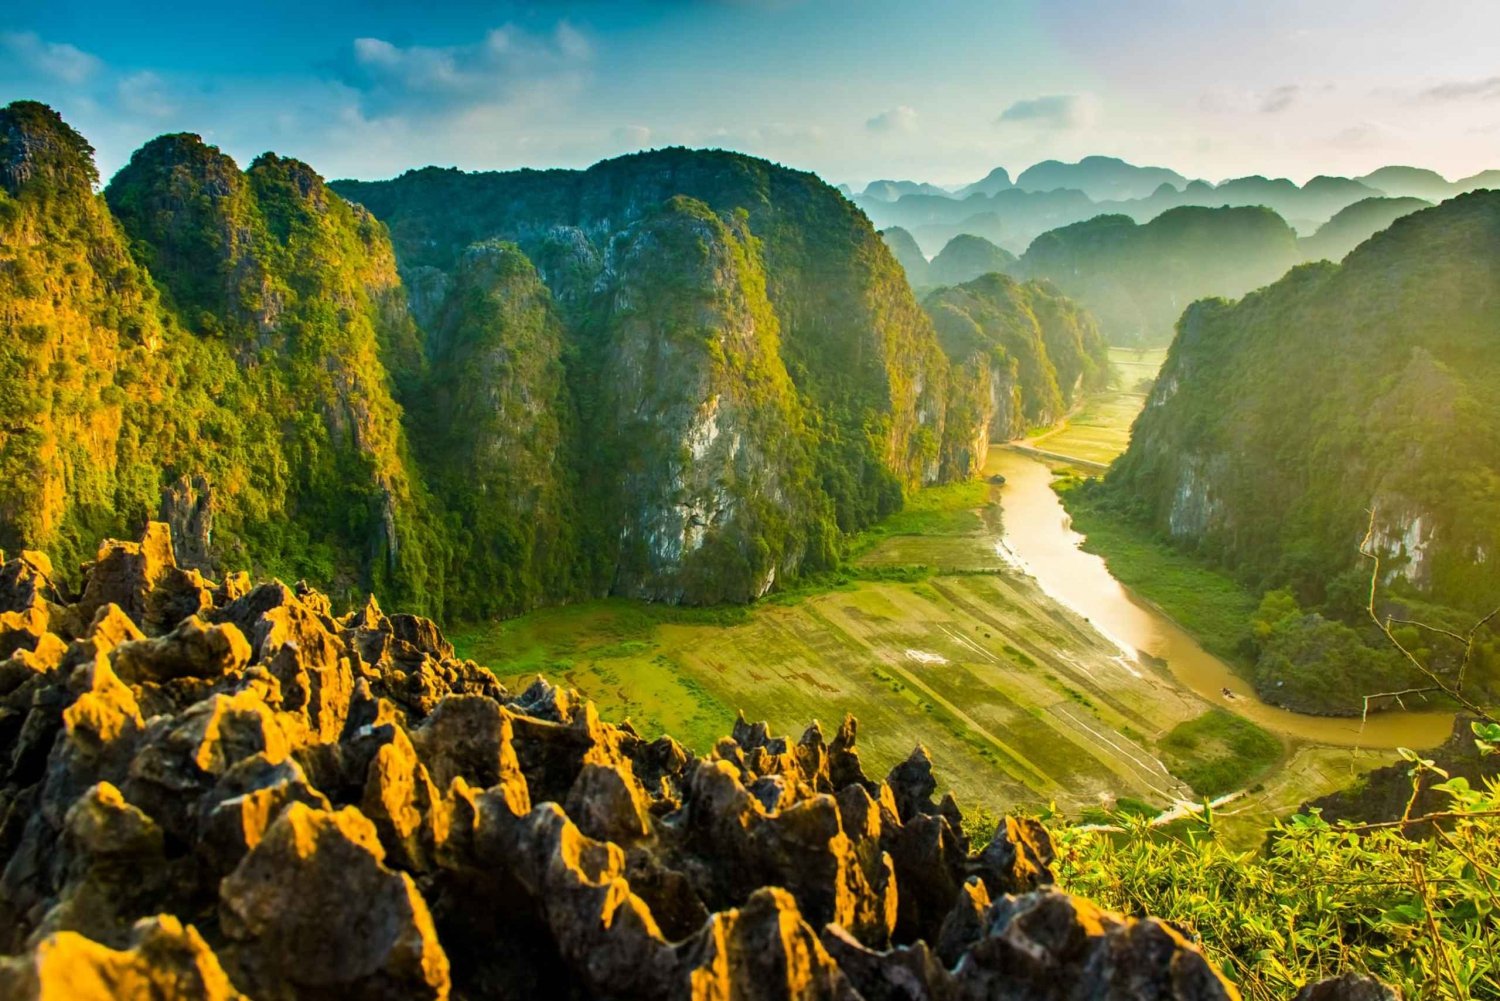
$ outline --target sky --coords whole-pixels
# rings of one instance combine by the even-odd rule
[[[502,0],[241,0],[232,4],[52,0],[43,4],[8,4],[0,17],[0,103],[24,97],[48,102],[93,143],[106,179],[144,142],[163,132],[196,132],[245,164],[266,149],[303,159],[328,177],[382,178],[430,163],[472,169],[579,166],[638,149],[670,145],[726,147],[810,170],[835,183],[891,178],[960,185],[1003,165],[1014,175],[1037,160],[1109,154],[1211,180],[1257,173],[1302,181],[1319,173],[1357,175],[1391,162],[1429,167],[1454,178],[1500,165],[1500,7],[1496,0],[931,0],[606,0],[509,3]]]

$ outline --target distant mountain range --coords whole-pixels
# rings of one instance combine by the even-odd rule
[[[877,226],[919,296],[996,271],[1024,280],[1046,279],[1093,311],[1105,338],[1113,344],[1148,345],[1169,343],[1182,311],[1195,300],[1213,297],[1236,298],[1274,281],[1301,261],[1339,260],[1400,218],[1471,188],[1500,183],[1500,170],[1450,182],[1434,172],[1410,167],[1386,167],[1360,178],[1318,176],[1299,186],[1288,180],[1249,176],[1212,185],[1159,168],[1138,167],[1112,158],[1090,157],[1074,165],[1048,161],[1023,172],[1012,185],[1003,167],[958,193],[935,195],[911,182],[879,182],[912,189],[891,203],[855,197]],[[1088,192],[1136,193],[1154,184],[1147,197],[1096,202]],[[1075,185],[1038,190],[1051,184]]]
[[[1143,223],[1173,208],[1189,205],[1208,207],[1265,206],[1275,211],[1305,237],[1345,208],[1370,198],[1418,198],[1433,203],[1476,189],[1500,186],[1500,170],[1490,170],[1452,181],[1430,170],[1407,166],[1386,166],[1358,178],[1318,175],[1301,186],[1287,179],[1253,175],[1219,181],[1192,180],[1168,168],[1136,165],[1114,157],[1090,156],[1072,164],[1050,159],[1031,166],[1012,179],[1006,168],[996,168],[979,181],[954,189],[912,180],[876,180],[851,197],[880,229],[896,226],[906,229],[930,257],[961,232],[981,236],[1019,256],[1041,232],[1106,214],[1121,214]]]

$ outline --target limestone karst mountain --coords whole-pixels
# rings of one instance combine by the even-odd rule
[[[1016,267],[1023,277],[1048,279],[1095,314],[1109,343],[1147,345],[1168,343],[1180,315],[1195,300],[1215,296],[1236,297],[1278,279],[1301,260],[1294,231],[1275,213],[1263,208],[1211,208],[1187,207],[1170,210],[1142,226],[1121,215],[1102,216],[1044,234],[1031,245]]]
[[[1107,346],[1092,316],[1047,282],[1021,282],[1000,273],[990,273],[965,284],[935,290],[923,301],[945,350],[958,366],[951,397],[949,421],[954,427],[974,427],[974,437],[966,440],[956,435],[946,459],[957,473],[982,467],[983,445],[978,439],[987,429],[991,440],[1004,441],[1024,435],[1028,429],[1057,422],[1076,401],[1106,385],[1110,375]]]
[[[1181,544],[1208,555],[1264,589],[1288,588],[1261,609],[1263,643],[1254,677],[1266,696],[1306,710],[1359,714],[1361,693],[1401,690],[1415,675],[1378,633],[1373,649],[1325,615],[1358,624],[1367,620],[1372,570],[1361,549],[1382,554],[1381,592],[1411,605],[1393,616],[1458,624],[1488,612],[1500,587],[1496,510],[1500,510],[1500,403],[1493,306],[1500,298],[1500,192],[1474,192],[1400,218],[1337,263],[1308,264],[1238,302],[1202,301],[1188,310],[1128,448],[1109,475],[1104,496]],[[1482,693],[1500,686],[1499,661],[1490,642],[1444,646],[1441,634],[1423,647],[1448,672],[1467,664],[1467,682]]]
[[[962,284],[991,273],[1011,273],[1018,261],[1014,255],[980,236],[962,233],[949,241],[938,255],[932,259],[928,272],[929,283],[933,285],[953,285]]]
[[[141,149],[100,198],[91,189],[95,176],[88,143],[45,106],[19,101],[0,112],[0,295],[5,336],[0,341],[0,473],[0,545],[47,545],[77,563],[94,535],[160,516],[198,533],[182,540],[185,555],[245,562],[347,588],[356,581],[414,599],[434,584],[422,541],[427,519],[388,372],[415,352],[415,338],[384,231],[371,216],[333,195],[306,165],[266,155],[245,172],[193,136],[164,136]]]
[[[1395,220],[1418,210],[1431,207],[1433,203],[1417,198],[1395,198],[1380,197],[1364,199],[1342,209],[1325,223],[1311,236],[1299,240],[1299,245],[1307,259],[1340,261],[1358,245],[1391,225]]]
[[[1055,160],[1042,161],[1022,171],[1015,179],[1015,187],[1028,191],[1046,191],[1065,189],[1081,191],[1095,201],[1114,201],[1148,197],[1163,185],[1180,190],[1188,183],[1187,178],[1168,168],[1138,166],[1113,157],[1088,156],[1075,163],[1066,163]]]
[[[47,558],[28,551],[0,566],[0,723],[4,737],[0,796],[0,996],[95,1001],[123,996],[284,999],[610,998],[867,999],[914,997],[1032,1001],[1094,997],[1219,1001],[1238,997],[1195,947],[1164,922],[1109,914],[1052,886],[1052,842],[1035,820],[1007,819],[987,844],[970,844],[951,796],[935,804],[933,764],[920,748],[881,781],[862,772],[852,718],[828,739],[815,723],[795,743],[742,721],[704,758],[599,719],[592,705],[543,681],[511,694],[483,667],[459,659],[430,620],[366,606],[339,616],[323,594],[231,574],[216,583],[175,565],[168,526],[152,523],[139,543],[105,542],[74,595],[61,590]]]
[[[469,175],[428,168],[385,183],[327,185],[308,165],[266,153],[245,170],[195,135],[165,135],[140,148],[100,196],[89,144],[45,105],[20,101],[0,111],[0,399],[0,545],[54,549],[65,568],[81,563],[90,539],[162,518],[178,528],[178,558],[206,570],[236,564],[316,581],[341,597],[372,590],[436,615],[490,616],[607,592],[684,603],[751,600],[781,582],[837,564],[844,536],[899,508],[907,491],[954,474],[943,458],[977,439],[975,428],[946,426],[953,368],[896,262],[862,213],[815,176],[724,152],[655,151],[580,170]]]

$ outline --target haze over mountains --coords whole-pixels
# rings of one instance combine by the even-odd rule
[[[1359,178],[1315,177],[1301,187],[1286,179],[1244,177],[1213,184],[1189,180],[1165,168],[1139,167],[1114,158],[1088,157],[1074,164],[1048,160],[1025,170],[1013,182],[1003,167],[958,191],[935,193],[931,185],[883,180],[853,198],[878,225],[918,293],[999,271],[1024,279],[1047,279],[1094,311],[1106,340],[1120,345],[1163,345],[1171,340],[1178,315],[1193,300],[1217,296],[1235,298],[1273,281],[1300,260],[1339,259],[1399,217],[1458,194],[1500,182],[1500,171],[1489,171],[1451,182],[1431,171],[1408,167],[1386,167]]]
[[[90,146],[45,105],[19,101],[0,112],[0,295],[6,304],[0,371],[6,389],[0,443],[0,545],[49,549],[78,563],[96,538],[154,516],[173,524],[182,562],[207,568],[232,560],[348,592],[370,589],[433,610],[484,616],[603,593],[686,603],[746,602],[797,576],[836,565],[845,536],[900,508],[906,491],[976,474],[989,443],[1061,414],[1067,402],[1105,377],[1104,347],[1090,318],[1052,293],[1000,296],[987,307],[1023,333],[1019,339],[988,328],[958,348],[938,335],[867,218],[817,177],[732,153],[667,150],[606,161],[589,170],[473,174],[429,167],[388,182],[326,184],[308,165],[266,153],[245,170],[195,135],[164,135],[141,148],[98,197]]]
[[[1472,190],[1500,185],[1500,170],[1490,170],[1452,181],[1430,170],[1401,166],[1384,167],[1360,177],[1315,176],[1301,186],[1287,179],[1252,175],[1214,182],[1193,180],[1164,167],[1137,166],[1113,157],[1091,156],[1074,163],[1049,160],[1030,166],[1012,180],[1005,168],[997,168],[980,181],[951,190],[916,181],[875,181],[853,197],[879,228],[900,227],[909,230],[930,257],[953,236],[963,232],[983,235],[1019,256],[1040,232],[1102,214],[1124,214],[1142,223],[1171,208],[1190,205],[1209,207],[1261,205],[1273,209],[1305,237],[1345,207],[1370,197],[1413,197],[1435,202]],[[1000,230],[989,217],[993,214],[1004,220]]]

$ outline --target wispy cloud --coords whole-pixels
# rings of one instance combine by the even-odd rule
[[[899,133],[908,134],[916,131],[918,123],[918,113],[910,106],[902,105],[883,112],[867,120],[865,124],[869,131],[879,133]]]
[[[1259,112],[1267,114],[1274,114],[1284,111],[1292,106],[1298,99],[1303,89],[1297,84],[1288,84],[1276,87],[1262,95],[1259,105]]]
[[[750,153],[766,155],[804,149],[821,145],[827,138],[827,131],[820,126],[778,122],[774,122],[743,129],[717,129],[701,137],[685,136],[688,142],[700,142]]]
[[[1094,124],[1098,117],[1098,103],[1090,94],[1077,95],[1049,95],[1017,101],[1005,109],[996,120],[997,124],[1028,124],[1051,129],[1075,129],[1086,128]]]
[[[639,125],[624,125],[614,128],[611,132],[610,137],[615,146],[622,149],[635,150],[642,149],[650,145],[652,137],[652,129]]]
[[[1422,90],[1419,95],[1423,99],[1437,101],[1450,101],[1474,99],[1490,100],[1500,98],[1500,75],[1482,79],[1446,82]]]
[[[375,118],[411,111],[441,113],[506,103],[521,97],[577,83],[578,76],[593,56],[588,38],[564,21],[549,34],[534,34],[512,26],[491,29],[478,43],[449,46],[401,46],[376,37],[356,38],[342,68],[342,81],[359,93],[362,111]]]
[[[70,44],[46,41],[33,32],[10,32],[0,32],[0,53],[19,70],[51,80],[74,85],[81,84],[101,69],[104,64],[98,58]]]
[[[168,97],[165,82],[154,72],[143,71],[130,74],[120,79],[115,88],[117,102],[120,108],[128,114],[151,118],[160,118],[170,115],[176,110],[175,105]]]

